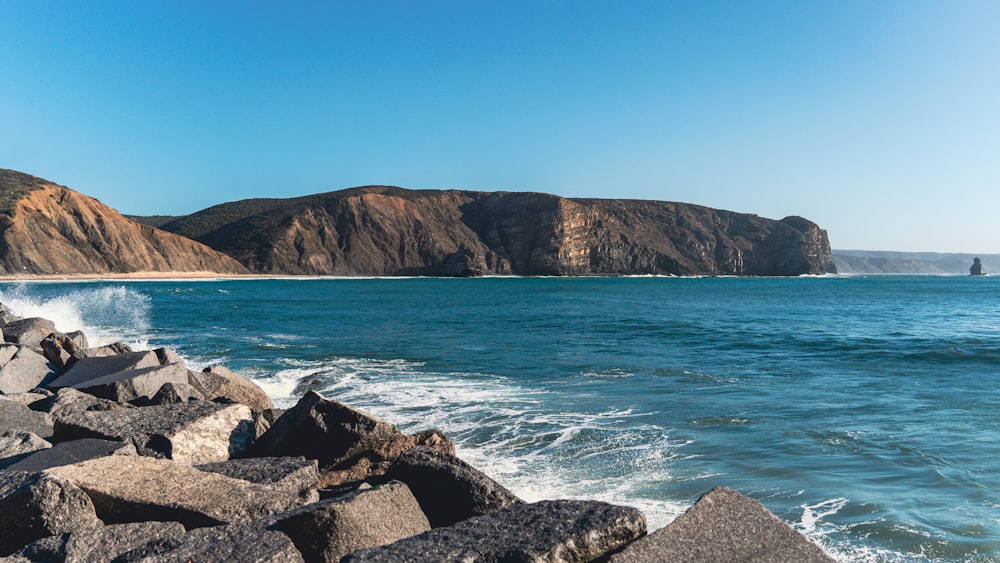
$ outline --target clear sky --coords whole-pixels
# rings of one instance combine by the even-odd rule
[[[354,1],[98,1],[0,0],[0,168],[16,169],[66,185],[128,214],[187,214],[218,203],[253,197],[290,197],[362,185],[547,192],[569,197],[635,198],[680,201],[777,218],[801,214],[827,228],[834,248],[922,251],[1000,253],[1000,1],[990,0],[589,1],[362,0]]]

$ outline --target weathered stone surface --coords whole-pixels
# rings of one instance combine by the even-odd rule
[[[183,535],[186,529],[178,522],[153,522],[118,524],[97,527],[81,531],[66,533],[37,540],[16,552],[15,556],[20,556],[32,561],[108,562],[128,551],[155,541]]]
[[[288,537],[279,532],[271,530],[257,523],[239,523],[192,530],[180,536],[173,536],[154,541],[143,547],[127,552],[119,557],[116,562],[172,563],[188,561],[210,562],[299,563],[305,561]]]
[[[128,402],[143,398],[148,399],[155,395],[163,385],[168,383],[188,385],[189,371],[183,363],[169,363],[167,364],[118,372],[107,376],[90,380],[73,386],[73,387],[99,397],[118,402]]]
[[[41,351],[41,341],[56,330],[54,323],[47,319],[34,317],[16,320],[8,323],[3,327],[3,336],[5,341]]]
[[[68,333],[54,332],[41,341],[40,345],[47,360],[53,364],[59,373],[65,372],[76,361],[86,356],[86,352],[89,347],[88,341],[84,333],[79,331]]]
[[[70,387],[77,387],[81,384],[120,372],[159,366],[161,362],[155,351],[141,351],[103,356],[91,356],[88,351],[88,356],[74,363],[68,371],[50,384],[51,388]]]
[[[29,404],[33,410],[49,413],[53,417],[58,418],[89,411],[113,411],[133,408],[131,404],[117,402],[99,398],[92,395],[72,388],[67,387],[59,389],[54,395]]]
[[[630,545],[609,560],[613,563],[635,563],[680,561],[703,562],[727,561],[780,562],[832,562],[833,560],[820,549],[768,511],[758,502],[725,487],[719,487],[706,494],[686,512],[669,525]]]
[[[365,489],[334,499],[318,502],[275,517],[277,528],[289,536],[308,561],[339,562],[342,557],[357,550],[388,544],[430,530],[430,525],[419,504],[404,483],[393,481],[377,487]]]
[[[46,358],[26,346],[4,345],[0,347],[0,393],[7,394],[22,393],[27,392],[39,386],[48,379],[55,376],[55,371]]]
[[[104,357],[132,353],[133,351],[128,344],[121,342],[117,342],[111,344],[89,349],[86,352],[86,357]]]
[[[53,419],[49,414],[42,412],[35,412],[19,401],[11,400],[5,400],[0,397],[0,429],[7,430],[19,430],[33,433],[47,439],[53,436]]]
[[[27,392],[21,393],[7,394],[2,396],[3,399],[12,400],[20,402],[33,410],[40,410],[33,408],[32,405],[53,395],[52,392],[42,388],[37,388]]]
[[[101,524],[96,515],[90,499],[84,492],[69,482],[41,473],[34,473],[1,471],[0,477],[0,555],[7,555],[19,548],[42,537],[94,527]]]
[[[338,402],[325,399],[317,393],[310,391],[292,408],[286,411],[257,441],[246,453],[247,457],[290,456],[299,455],[318,460],[321,468],[335,468],[339,464],[351,461],[353,457],[370,452],[376,452],[387,443],[405,436],[392,425]]]
[[[308,488],[297,491],[253,483],[198,469],[186,463],[138,456],[110,456],[50,469],[46,472],[75,484],[92,498],[98,514],[105,523],[119,523],[154,520],[181,522],[187,528],[210,526],[234,522],[249,522],[293,509],[318,499],[318,492]]]
[[[21,318],[15,315],[14,315],[6,305],[0,303],[0,328],[4,327],[7,324]]]
[[[357,551],[345,557],[342,562],[460,561],[495,562],[589,562],[611,553],[646,533],[645,517],[636,509],[592,501],[545,501],[537,503],[516,505],[498,512],[469,519],[448,527],[438,528],[388,545]]]
[[[521,503],[519,498],[489,477],[458,458],[426,447],[417,447],[404,452],[391,467],[386,476],[406,483],[420,503],[434,528],[448,526],[471,517],[487,514]]]
[[[61,441],[80,438],[97,438],[132,442],[141,455],[167,458],[195,463],[208,463],[226,460],[245,450],[255,437],[255,430],[250,408],[239,404],[224,405],[202,401],[183,404],[155,406],[114,411],[90,411],[56,418],[56,440]]]
[[[197,465],[197,469],[220,474],[228,477],[290,490],[299,490],[315,487],[319,475],[316,460],[308,460],[303,457],[274,457],[272,458],[257,458],[237,459],[221,462]]]
[[[6,468],[30,455],[34,452],[52,447],[51,443],[32,433],[28,432],[13,430],[8,430],[0,433],[0,468]]]
[[[455,455],[455,446],[444,434],[436,430],[429,430],[408,436],[400,434],[382,443],[377,450],[363,452],[353,457],[346,463],[339,464],[336,469],[327,470],[322,473],[319,484],[320,488],[331,488],[358,481],[377,479],[386,473],[399,455],[405,451],[418,446],[425,446],[440,452],[451,455]]]
[[[215,365],[207,368],[202,372],[194,375],[201,384],[207,400],[226,399],[246,405],[256,411],[262,411],[273,408],[273,403],[264,391],[258,385],[222,366]]]
[[[185,383],[174,383],[168,382],[163,384],[153,396],[147,399],[144,395],[133,400],[132,403],[141,406],[149,406],[186,403],[192,400],[202,400],[204,397],[196,388],[189,384]]]
[[[7,467],[8,471],[32,471],[39,472],[55,467],[74,464],[91,459],[113,455],[137,455],[134,445],[130,443],[89,438],[56,443],[52,448],[43,449],[26,456]]]

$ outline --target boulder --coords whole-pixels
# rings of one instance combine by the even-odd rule
[[[406,483],[423,508],[433,528],[448,526],[471,517],[487,514],[521,503],[519,498],[485,474],[458,458],[426,447],[415,447],[401,454],[385,476]]]
[[[40,345],[46,359],[54,365],[59,373],[63,373],[76,361],[86,356],[86,352],[89,346],[86,336],[83,332],[77,331],[69,333],[54,332],[41,341]]]
[[[119,353],[105,356],[92,354],[93,350],[89,350],[87,356],[74,363],[68,371],[50,384],[51,388],[70,387],[77,387],[89,381],[109,376],[119,372],[128,371],[159,366],[163,364],[156,351],[146,351]]]
[[[139,406],[149,406],[186,403],[195,400],[202,400],[204,397],[196,388],[189,384],[180,382],[176,383],[167,382],[163,384],[155,394],[149,398],[141,396],[136,399],[132,400],[132,404]]]
[[[55,425],[55,440],[60,441],[82,438],[96,438],[132,442],[140,455],[169,458],[194,464],[224,461],[246,449],[256,436],[251,410],[242,404],[223,405],[202,401],[183,404],[155,406],[114,411],[89,411],[57,418]]]
[[[41,351],[41,342],[49,335],[56,331],[54,323],[47,319],[35,317],[15,320],[6,324],[3,328],[3,336],[5,341],[15,344],[28,347],[36,350]]]
[[[426,446],[432,449],[451,455],[455,454],[454,443],[438,430],[430,430],[407,436],[400,434],[380,445],[377,450],[363,452],[349,460],[350,464],[342,463],[335,469],[324,471],[318,485],[323,488],[329,488],[360,481],[376,479],[384,475],[401,453],[417,446]]]
[[[171,563],[191,561],[302,563],[304,559],[287,536],[256,523],[239,523],[227,525],[201,528],[190,531],[182,535],[163,538],[120,555],[115,561],[125,562],[140,561],[144,563]]]
[[[39,400],[30,404],[30,408],[34,410],[49,413],[52,417],[57,418],[89,411],[112,411],[133,408],[130,404],[117,402],[99,398],[92,395],[72,388],[67,387],[59,389],[54,395]]]
[[[165,384],[188,385],[190,373],[183,363],[169,363],[168,364],[123,371],[77,384],[72,387],[99,397],[118,402],[148,402]]]
[[[630,545],[609,560],[613,563],[635,563],[679,561],[704,562],[714,561],[797,562],[833,562],[824,552],[771,513],[758,502],[728,488],[718,487],[701,497],[693,506],[667,526]]]
[[[6,305],[0,303],[0,328],[4,327],[8,323],[21,319],[13,314]]]
[[[289,456],[299,455],[318,460],[321,469],[337,469],[340,464],[351,465],[354,457],[378,451],[386,444],[406,437],[392,425],[338,402],[325,399],[317,393],[310,391],[292,408],[284,412],[247,452],[246,457]]]
[[[35,388],[28,392],[8,394],[2,396],[3,399],[12,400],[20,402],[33,410],[39,410],[33,408],[32,405],[53,395],[52,392],[42,388]]]
[[[222,366],[217,365],[206,368],[200,373],[193,374],[195,378],[201,384],[201,388],[205,398],[209,400],[226,399],[246,405],[256,411],[262,411],[273,408],[273,403],[264,391],[258,385]]]
[[[601,558],[644,535],[646,531],[645,517],[636,509],[592,501],[568,501],[562,500],[517,505],[498,512],[469,519],[448,527],[438,528],[388,545],[357,551],[342,559],[343,563],[419,561],[479,561],[558,562],[563,563],[588,562]]]
[[[248,522],[284,512],[318,500],[318,493],[313,489],[292,490],[253,483],[198,469],[186,463],[138,456],[110,456],[47,470],[47,473],[75,484],[90,496],[99,516],[107,523],[120,523],[155,520],[181,522],[187,529],[236,522]]]
[[[290,490],[301,490],[315,487],[319,476],[316,461],[307,459],[303,457],[281,457],[279,458],[257,458],[237,459],[221,462],[197,465],[196,469],[220,474],[228,477]]]
[[[357,550],[384,545],[430,530],[429,522],[406,485],[396,480],[377,487],[363,489],[339,498],[318,502],[275,517],[276,527],[290,537],[307,561],[339,562],[342,557]]]
[[[65,561],[88,562],[111,561],[126,552],[154,541],[183,535],[186,531],[180,523],[154,521],[101,526],[83,531],[70,532],[37,540],[16,552],[15,556],[23,557],[30,561]]]
[[[0,430],[19,430],[33,433],[47,439],[53,436],[53,419],[49,414],[41,412],[35,412],[21,402],[14,400],[4,400],[0,395]]]
[[[133,351],[128,344],[121,342],[117,342],[107,345],[87,349],[85,355],[87,357],[104,357],[132,353]]]
[[[39,472],[55,467],[74,464],[91,459],[113,455],[137,455],[134,445],[129,443],[91,438],[85,438],[56,444],[50,448],[42,449],[21,458],[7,467],[8,471],[32,471]]]
[[[25,458],[34,452],[52,447],[51,443],[30,432],[14,430],[7,430],[0,434],[0,468],[6,468]]]
[[[46,358],[26,346],[22,346],[6,344],[0,346],[0,393],[7,394],[24,393],[39,386],[48,379],[55,376],[55,371]]]
[[[91,528],[100,525],[90,498],[81,490],[71,483],[43,473],[35,473],[2,471],[0,477],[0,556],[7,555],[26,544],[47,536]]]

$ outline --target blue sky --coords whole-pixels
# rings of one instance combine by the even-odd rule
[[[255,197],[288,197],[363,185],[548,192],[570,197],[632,198],[682,201],[776,218],[800,214],[826,227],[835,248],[1000,253],[1000,49],[1000,1],[706,1],[348,1],[284,2],[0,0],[0,167],[17,169],[66,185],[128,214],[186,214],[226,201]]]

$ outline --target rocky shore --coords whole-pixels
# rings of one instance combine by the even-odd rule
[[[645,515],[634,508],[593,501],[556,500],[528,503],[456,456],[452,441],[434,429],[407,435],[389,423],[310,391],[289,410],[276,409],[258,385],[219,365],[195,373],[169,348],[135,352],[123,343],[91,348],[83,332],[61,333],[48,319],[16,317],[0,306],[0,561],[411,561],[544,562],[745,561],[832,561],[827,555],[755,501],[727,488],[712,489],[670,525],[647,535]]]

